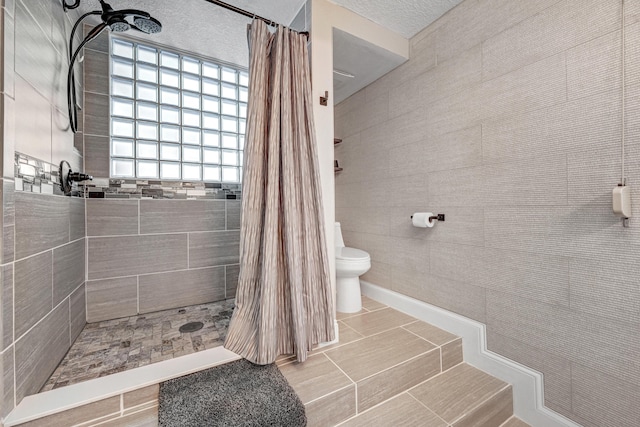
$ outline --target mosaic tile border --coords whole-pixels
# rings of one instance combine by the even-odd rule
[[[37,193],[57,195],[64,195],[60,187],[60,178],[58,172],[58,166],[15,151],[14,169],[15,185],[15,191],[21,191]],[[77,187],[75,193],[71,195],[79,196]]]
[[[73,183],[71,195],[75,197],[94,198],[142,198],[165,199],[225,199],[232,200],[241,199],[241,184],[163,181],[157,180],[94,178],[93,180],[85,183]],[[64,195],[60,188],[60,179],[58,171],[58,166],[16,151],[15,156],[15,191],[21,191],[57,195]]]
[[[182,182],[154,180],[94,178],[94,180],[82,186],[87,198],[143,198],[166,199],[231,199],[241,199],[241,184],[210,183],[198,182]]]

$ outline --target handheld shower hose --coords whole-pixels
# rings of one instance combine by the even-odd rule
[[[75,83],[75,78],[74,65],[82,48],[88,43],[100,35],[105,28],[109,28],[113,32],[124,32],[132,29],[147,34],[159,33],[162,29],[161,23],[146,12],[133,9],[114,10],[110,5],[102,0],[100,0],[102,10],[98,10],[86,13],[79,18],[74,25],[71,32],[69,42],[69,66],[67,80],[68,111],[71,131],[76,134],[78,121],[77,110],[77,97]],[[74,51],[73,46],[73,42],[75,34],[81,22],[90,15],[100,15],[102,22],[92,29],[80,44]],[[63,0],[63,10],[76,9],[80,5],[80,0],[76,0],[73,4],[68,4]]]

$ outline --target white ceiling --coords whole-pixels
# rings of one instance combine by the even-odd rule
[[[131,31],[124,34],[133,37],[224,61],[246,67],[248,63],[246,28],[251,19],[227,10],[204,0],[107,0],[115,10],[129,8],[146,11],[163,24],[163,30],[160,34],[148,35]],[[341,31],[334,31],[334,68],[353,74],[355,78],[345,78],[335,75],[334,102],[344,99],[388,72],[402,62],[402,58]],[[462,0],[333,0],[334,2],[408,38],[413,36]],[[274,21],[289,25],[306,0],[227,0],[228,3]],[[82,0],[78,12],[84,13],[94,10],[100,10],[99,0]],[[99,17],[91,16],[85,22],[99,23]]]
[[[203,0],[106,0],[116,10],[128,8],[142,10],[148,12],[162,23],[163,28],[161,34],[147,35],[139,32],[129,31],[125,35],[180,49],[184,51],[197,53],[204,56],[218,59],[245,67],[248,65],[248,53],[246,27],[252,19],[245,17]],[[270,0],[266,1],[244,0],[231,0],[227,2],[261,16],[286,24],[291,21],[305,0]],[[80,13],[101,9],[99,0],[81,0]],[[85,22],[99,23],[99,17],[92,15]]]
[[[397,0],[393,1],[385,0],[333,0],[333,2],[346,8],[407,38],[412,37],[462,1],[463,0]]]

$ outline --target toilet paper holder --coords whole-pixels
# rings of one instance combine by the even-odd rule
[[[429,221],[433,221],[433,220],[445,222],[445,214],[438,214],[430,217],[429,216]],[[413,215],[412,214],[410,218],[413,219]]]

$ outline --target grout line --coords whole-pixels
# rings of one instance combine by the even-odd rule
[[[344,327],[349,329],[358,335],[362,338],[366,337],[360,333],[350,326],[340,320],[335,320],[338,322],[339,326],[341,325]],[[349,342],[343,344],[347,344],[352,342],[354,341],[351,341]]]
[[[26,335],[39,325],[46,318],[62,304],[68,299],[66,298],[56,305],[56,306],[40,319],[31,327],[21,335],[14,342],[14,344],[18,342],[23,339]],[[14,328],[15,330],[15,325]]]
[[[190,234],[188,233],[186,233],[187,237],[187,245],[186,250],[187,248],[187,269],[191,268],[190,267]],[[226,291],[226,286],[225,288],[225,293]]]
[[[124,393],[122,393],[119,395],[120,399],[120,415],[122,416],[124,413]]]
[[[474,406],[473,406],[464,413],[457,418],[452,421],[451,424],[454,424],[470,414],[474,411],[479,408],[487,402],[489,401],[508,388],[512,385],[507,383],[504,387],[500,388],[499,390],[488,397],[481,402],[478,403]]]
[[[338,392],[346,389],[352,386],[356,387],[354,383],[345,386],[337,389],[328,393],[311,400],[305,403],[304,404],[305,407],[309,404],[320,400]]]
[[[441,417],[425,404],[414,396],[408,391],[404,392],[422,406],[438,417],[441,420],[448,426],[451,424],[449,423]]]
[[[140,200],[137,200],[137,219],[138,231],[137,235],[141,235],[141,213]]]
[[[123,406],[124,411],[128,411],[130,412],[126,415],[130,415],[131,413],[135,413],[158,406],[159,403],[158,399],[153,400],[149,401],[143,403],[125,408]]]
[[[69,348],[71,347],[72,343],[71,336],[72,338],[72,330],[71,326],[72,322],[71,315],[71,294],[66,298],[64,298],[69,300],[68,307],[68,316],[69,336]]]
[[[442,347],[452,343],[458,340],[460,340],[462,345],[462,337],[459,337],[455,336],[457,337],[440,345]]]
[[[324,354],[325,357],[341,372],[355,385],[357,386],[357,382],[352,379],[344,370],[337,365],[337,363],[332,360],[328,355]]]
[[[85,293],[85,324],[88,317],[88,292],[86,284],[88,283],[88,243],[85,237],[85,273],[84,277]]]
[[[44,253],[58,249],[70,244],[78,242],[80,240],[85,239],[84,235],[83,237],[76,239],[72,241],[66,242],[60,245],[50,248],[41,251],[18,259],[15,259],[15,237],[14,240],[14,261],[12,262],[20,262],[36,256],[44,254]]]
[[[571,276],[572,278],[571,269],[571,261],[573,257],[566,257],[567,261],[567,279],[568,301],[568,307],[571,311],[572,308],[575,309],[578,307],[572,307],[572,301],[576,297],[572,298],[571,285]],[[574,303],[573,305],[575,305],[575,301]]]
[[[17,405],[17,383],[16,356],[16,348],[15,341],[12,345],[13,349],[13,396],[14,400],[13,404],[13,408],[14,410]]]
[[[409,392],[414,389],[427,382],[435,379],[440,376],[441,376],[446,372],[450,372],[452,368],[453,369],[466,363],[463,360],[463,362],[451,368],[444,372],[441,372],[412,387],[411,387],[406,391]],[[470,366],[472,365],[467,365]]]
[[[140,296],[139,275],[136,276],[136,286],[137,296],[136,300],[137,306],[137,315],[141,314],[140,313]]]
[[[16,324],[15,315],[16,311],[15,309],[16,305],[15,300],[15,262],[11,262],[12,280],[12,343],[15,343],[16,338],[15,336]],[[4,284],[1,285],[4,287]],[[15,367],[15,362],[14,365]]]
[[[357,416],[359,412],[358,397],[358,386],[356,382],[354,385],[354,386],[355,410],[356,416]]]
[[[454,339],[446,343],[442,344],[438,344],[412,331],[405,328],[404,326],[408,326],[409,325],[404,325],[400,327],[406,331],[427,342],[437,347],[442,347],[442,346],[447,344],[450,342],[455,341],[455,339],[459,339],[459,336]]]
[[[54,254],[52,249],[51,251],[51,310],[53,310],[54,302],[55,299],[54,294]]]
[[[128,234],[122,234],[100,235],[88,235],[85,237],[93,239],[110,238],[135,237],[158,236],[175,235],[190,234],[197,233],[202,234],[207,233],[211,233],[240,232],[240,229],[235,229],[229,230],[219,229],[217,230],[205,230],[207,231],[200,230],[182,231],[178,231],[162,233],[150,233]]]
[[[74,424],[74,427],[92,427],[96,426],[119,419],[121,416],[120,410],[100,417],[77,424]],[[38,419],[34,420],[37,421]]]
[[[360,416],[368,413],[375,409],[404,394],[409,394],[405,391],[403,391],[389,398],[384,400],[369,408],[361,412],[360,413],[356,412],[356,415],[345,420],[336,425],[335,427],[337,427],[341,426],[351,420]]]
[[[375,376],[405,364],[411,362],[420,357],[424,356],[437,350],[437,348],[434,348],[422,353],[421,353],[403,361],[389,367],[385,368],[370,375],[362,378],[358,381],[363,381],[371,378]],[[437,375],[441,373],[441,369],[440,371]],[[434,377],[432,375],[429,379]]]
[[[362,337],[349,342],[343,344],[339,346],[329,348],[323,352],[332,350],[336,348],[344,346],[358,342],[368,338],[377,336],[386,333],[395,329],[405,329],[401,327],[405,325],[399,325],[401,326],[397,326],[378,332],[374,333],[370,335],[364,335],[360,332],[351,327],[349,327],[358,333],[358,334],[362,335]],[[348,326],[350,326],[342,321],[344,320],[338,320],[338,322],[343,322],[344,325]],[[434,349],[429,350],[430,351]]]
[[[121,276],[106,277],[86,280],[88,282],[95,282],[105,280],[129,278],[137,276],[147,276],[165,273],[181,272],[202,270],[211,268],[230,267],[240,265],[238,264],[225,264],[221,265],[218,265],[199,267],[190,268],[174,270],[166,270],[140,274],[132,274]]]

